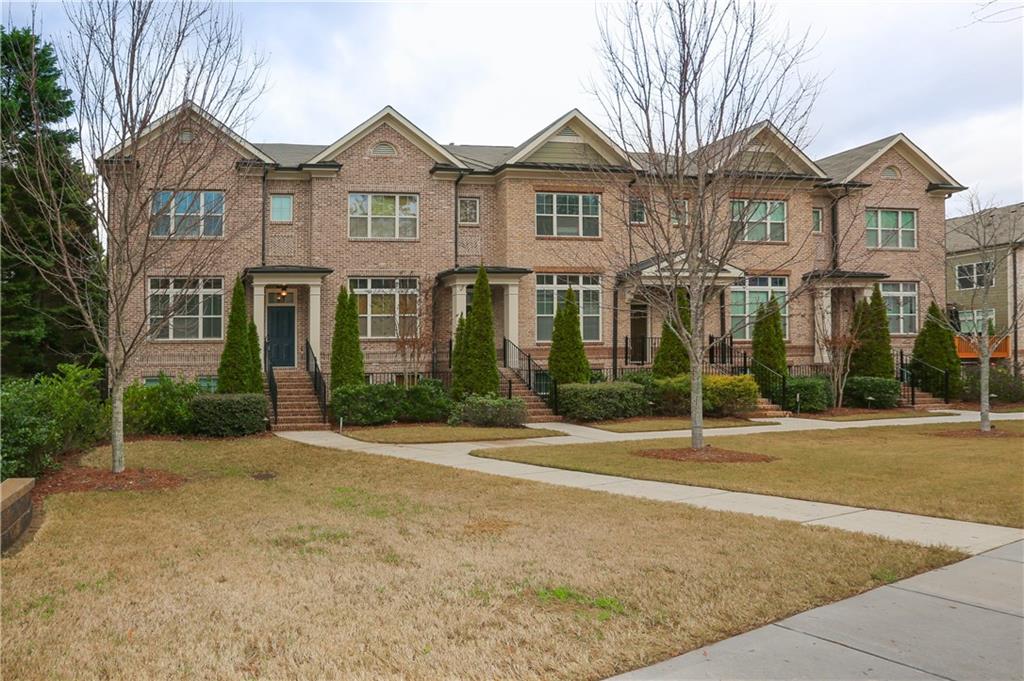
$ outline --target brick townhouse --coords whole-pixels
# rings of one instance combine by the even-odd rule
[[[625,234],[635,210],[621,210],[627,179],[592,169],[622,167],[630,163],[618,147],[578,110],[571,111],[518,146],[441,145],[389,106],[329,145],[251,144],[186,104],[157,125],[182,115],[192,122],[174,127],[184,144],[198,135],[224,135],[228,142],[206,170],[234,181],[204,186],[202,171],[188,192],[154,192],[151,231],[172,240],[207,239],[215,253],[199,282],[190,283],[170,271],[154,270],[136,299],[137,313],[151,317],[154,329],[132,372],[133,378],[150,378],[158,373],[201,378],[216,376],[234,278],[243,277],[251,314],[270,362],[276,367],[303,366],[309,351],[328,367],[336,296],[343,284],[359,297],[360,327],[368,371],[398,371],[411,362],[424,366],[446,348],[458,319],[472,304],[472,284],[479,266],[487,267],[492,288],[496,345],[507,339],[544,364],[559,296],[571,285],[581,298],[581,327],[588,354],[594,366],[648,362],[661,322],[622,283],[619,271],[609,264],[608,246]],[[768,150],[794,180],[783,196],[763,202],[755,240],[730,263],[731,283],[708,313],[708,331],[719,336],[733,333],[735,347],[749,344],[748,320],[768,297],[784,298],[788,354],[793,364],[827,361],[816,340],[877,283],[886,298],[895,347],[909,348],[932,299],[944,306],[945,200],[962,187],[904,135],[898,134],[813,161],[766,123],[744,132],[758,149]],[[163,320],[161,310],[184,294],[201,298]],[[816,285],[796,296],[787,295],[810,277]]]

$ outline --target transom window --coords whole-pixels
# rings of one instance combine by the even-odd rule
[[[479,225],[479,198],[473,198],[459,198],[458,207],[458,220],[460,225]]]
[[[982,262],[962,264],[956,266],[956,286],[958,290],[966,290],[980,288],[991,288],[994,284],[994,264],[991,260]]]
[[[182,340],[187,339],[221,339],[223,324],[223,280],[219,278],[190,279],[186,278],[155,277],[149,279],[148,312],[151,337],[157,339]]]
[[[890,333],[896,335],[917,334],[918,326],[918,285],[914,282],[905,282],[901,283],[881,283],[881,293],[886,306]]]
[[[812,208],[812,233],[821,233],[823,228],[823,210],[820,208]]]
[[[967,334],[982,334],[984,326],[990,322],[994,323],[995,317],[995,309],[989,309],[983,310],[979,309],[959,310],[959,318],[960,332]]]
[[[600,235],[600,194],[591,194],[537,193],[535,198],[536,232],[537,236],[575,236],[596,237]]]
[[[289,194],[274,194],[270,196],[271,206],[271,221],[289,223],[293,221],[293,196]]]
[[[351,193],[348,198],[349,210],[349,238],[415,239],[418,235],[418,196],[413,194],[383,194]]]
[[[788,339],[788,308],[787,303],[788,277],[768,276],[747,277],[741,284],[732,285],[730,293],[730,326],[733,337],[739,340],[749,340],[752,336],[753,325],[760,307],[773,299],[777,301],[780,308],[784,337]]]
[[[536,302],[537,342],[548,342],[552,341],[554,319],[557,309],[563,305],[568,291],[571,287],[576,295],[580,310],[581,335],[584,341],[601,341],[601,288],[600,275],[537,274],[536,279]]]
[[[912,210],[870,209],[866,211],[866,245],[870,248],[878,248],[901,249],[916,248],[916,211]]]
[[[223,235],[224,205],[224,193],[220,191],[156,191],[153,196],[152,205],[153,218],[150,225],[150,233],[155,236],[188,237],[218,237]]]
[[[785,201],[768,201],[734,200],[731,203],[731,217],[733,226],[742,241],[761,241],[782,242],[786,241],[787,233],[787,205]]]
[[[418,280],[414,278],[353,278],[349,280],[350,291],[357,299],[359,333],[361,338],[393,339],[398,338],[415,338],[418,334]]]

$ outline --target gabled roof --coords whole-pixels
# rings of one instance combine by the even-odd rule
[[[665,267],[668,271],[668,274],[672,274],[675,267],[675,273],[685,275],[685,270],[678,270],[680,263],[685,257],[685,253],[677,252],[672,255],[666,255],[654,256],[635,263],[617,273],[617,279],[622,280],[632,277],[650,278],[659,276]],[[735,280],[745,276],[745,271],[726,262],[716,275],[715,280]],[[667,263],[671,257],[672,263]]]
[[[909,152],[908,160],[912,163],[935,184],[952,191],[966,189],[926,154],[903,133],[898,133],[893,135],[819,159],[817,163],[836,181],[841,183],[853,181],[857,176],[884,154],[895,147],[899,147],[901,151]]]
[[[946,246],[947,252],[971,251],[1005,245],[1024,244],[1024,203],[1018,203],[988,209],[972,214],[946,219]],[[979,229],[983,229],[982,233],[978,234]]]
[[[186,112],[194,114],[214,129],[224,134],[242,150],[253,157],[266,163],[273,163],[274,161],[271,157],[243,138],[213,116],[191,101],[185,101],[150,124],[138,137],[138,144],[144,144],[147,139],[157,133],[164,126],[178,116]],[[124,150],[127,142],[106,151],[99,160],[108,160],[116,157]]]
[[[312,157],[308,162],[315,163],[331,160],[335,156],[371,132],[380,124],[386,122],[423,151],[437,161],[450,164],[459,168],[469,168],[466,164],[444,147],[435,141],[412,123],[391,106],[386,106],[376,114]]]
[[[282,166],[296,166],[306,162],[321,151],[326,148],[326,145],[291,144],[281,143],[258,143],[254,145]]]
[[[572,109],[545,128],[539,131],[513,150],[511,154],[503,163],[510,165],[524,162],[544,144],[556,136],[567,127],[580,127],[599,143],[591,146],[607,160],[613,163],[634,165],[634,161],[610,138],[581,112],[577,109]]]
[[[749,148],[762,133],[774,141],[780,150],[790,157],[789,159],[782,158],[794,171],[801,172],[822,179],[827,179],[829,175],[773,124],[769,121],[765,120],[704,146],[696,151],[697,154],[708,154],[713,158],[717,153],[723,156],[714,163],[716,169],[724,167],[733,158]]]

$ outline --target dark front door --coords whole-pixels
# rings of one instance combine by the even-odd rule
[[[633,303],[630,307],[630,363],[645,364],[649,361],[648,354],[648,305],[640,303]]]
[[[295,363],[295,306],[267,306],[267,340],[271,367],[293,367]]]

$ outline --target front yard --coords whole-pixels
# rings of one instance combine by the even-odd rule
[[[398,444],[436,443],[445,442],[485,441],[549,437],[566,435],[562,432],[548,429],[535,428],[481,427],[464,425],[452,426],[441,424],[402,424],[376,427],[350,427],[343,430],[342,435],[367,442]]]
[[[997,437],[976,437],[977,425],[967,423],[861,428],[709,437],[708,442],[716,447],[774,457],[773,462],[717,463],[672,460],[635,455],[644,450],[689,448],[689,439],[662,439],[622,442],[480,450],[475,455],[567,469],[860,506],[1019,527],[1024,525],[1024,421],[997,421]]]
[[[584,425],[618,433],[626,433],[677,430],[686,430],[692,427],[689,417],[664,417],[652,416],[588,423]],[[767,421],[753,421],[738,417],[711,417],[704,420],[704,428],[716,428],[750,426],[777,425],[777,422]]]
[[[128,444],[129,466],[169,470],[187,478],[183,485],[159,491],[56,494],[47,498],[44,523],[28,545],[2,560],[2,667],[9,678],[598,678],[649,664],[686,650],[962,557],[955,552],[895,543],[865,535],[509,479],[390,458],[316,448],[269,437],[222,441],[147,441]],[[110,453],[96,450],[85,462],[104,467]]]

